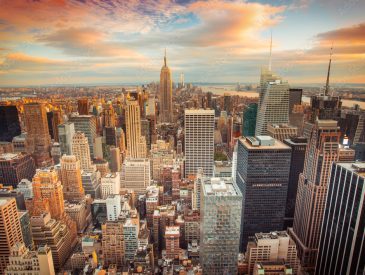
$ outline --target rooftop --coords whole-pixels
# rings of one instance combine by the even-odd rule
[[[204,183],[204,193],[208,196],[240,196],[241,194],[236,185],[234,185],[231,178],[218,178],[215,177],[211,178],[205,178],[203,179]]]
[[[273,138],[269,136],[257,136],[255,137],[245,137],[247,138],[242,137],[239,139],[242,144],[247,148],[253,150],[271,149],[272,150],[282,149],[286,149],[290,150],[290,147],[280,141]]]
[[[21,154],[19,153],[20,154],[10,153],[4,153],[0,155],[0,160],[8,161],[11,160],[19,158]]]

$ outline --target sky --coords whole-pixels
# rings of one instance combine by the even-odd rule
[[[330,50],[333,44],[331,82],[338,85],[350,83],[365,83],[365,0],[308,0],[242,1],[215,0],[209,1],[159,0],[0,0],[0,86],[128,84],[141,84],[158,81],[165,48],[167,52],[167,62],[172,71],[174,81],[178,81],[181,73],[185,73],[185,82],[228,83],[255,83],[259,82],[260,68],[268,64],[271,34],[272,32],[272,70],[293,84],[325,83]]]

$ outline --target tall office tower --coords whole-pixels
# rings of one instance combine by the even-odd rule
[[[200,246],[200,260],[203,270],[203,274],[237,274],[237,257],[239,250],[239,246],[241,222],[242,195],[236,184],[229,179],[211,178],[210,181],[202,183],[201,208],[201,221]]]
[[[255,134],[256,123],[257,113],[257,107],[258,107],[257,103],[251,103],[251,105],[250,103],[245,111],[244,109],[242,123],[243,121],[242,130],[242,136],[254,136]]]
[[[227,114],[230,114],[231,112],[231,96],[228,94],[224,94],[224,112],[225,110]]]
[[[110,163],[110,168],[111,172],[115,173],[120,171],[121,167],[121,158],[120,149],[117,147],[113,147],[111,148],[110,149],[110,158],[111,156]]]
[[[58,178],[57,172],[52,168],[49,169],[37,170],[37,172],[33,179],[33,194],[32,205],[30,210],[31,216],[35,215],[39,215],[45,212],[49,212],[54,219],[61,219],[64,214],[64,205],[63,188],[61,183]]]
[[[284,223],[286,201],[290,168],[291,152],[290,147],[268,136],[258,136],[256,137],[239,138],[238,143],[237,169],[236,182],[243,195],[241,240],[242,250],[244,250],[250,237],[253,237],[256,232],[268,232],[278,230],[282,230]]]
[[[88,115],[89,113],[89,103],[87,98],[82,98],[84,99],[79,99],[78,102],[78,111],[79,115]]]
[[[338,162],[332,164],[331,175],[328,185],[328,192],[324,216],[321,230],[321,234],[315,274],[344,274],[348,275],[355,274],[363,274],[365,269],[365,240],[364,236],[365,226],[365,203],[364,199],[365,187],[365,162]]]
[[[167,226],[165,232],[165,240],[166,254],[166,258],[171,259],[176,259],[179,257],[180,251],[180,230],[179,226]]]
[[[73,249],[77,243],[76,234],[71,231],[68,226],[64,221],[60,221],[52,218],[51,217],[50,213],[42,213],[44,214],[36,215],[31,217],[31,221],[32,233],[35,246],[38,247],[48,245],[51,249],[51,251],[55,269],[58,270],[63,266],[71,254]],[[42,260],[46,262],[46,258]]]
[[[151,137],[150,122],[146,117],[145,119],[141,119],[141,135],[145,137],[146,141],[147,148],[148,152],[151,148]]]
[[[21,227],[23,239],[23,241],[26,247],[30,249],[33,247],[33,241],[31,229],[30,220],[30,216],[28,211],[26,210],[22,210],[18,212],[19,218],[19,220]]]
[[[0,106],[0,141],[6,141],[11,142],[14,137],[19,135],[21,134],[21,130],[17,108],[16,106]]]
[[[262,69],[260,82],[259,93],[260,95],[257,114],[257,120],[255,132],[256,135],[267,135],[267,125],[273,123],[277,124],[289,122],[289,87],[288,83],[283,81],[281,77],[274,75],[271,71],[266,69]]]
[[[140,142],[141,132],[141,126],[140,113],[139,106],[137,101],[133,101],[129,100],[127,101],[126,112],[126,128],[127,150],[127,156],[133,158],[138,158],[138,143]]]
[[[289,125],[291,125],[298,128],[298,135],[301,136],[303,135],[304,122],[305,114],[305,105],[294,105],[292,112],[289,115]]]
[[[115,127],[115,112],[113,106],[110,104],[108,104],[103,110],[103,126],[106,127]]]
[[[159,90],[160,90],[159,96],[160,104],[160,121],[163,123],[172,123],[173,121],[172,95],[172,79],[171,72],[168,66],[167,67],[166,54],[166,50],[165,52],[164,61],[164,65],[161,69]]]
[[[65,123],[58,125],[59,145],[60,143],[61,150],[61,154],[72,155],[72,139],[75,132],[74,124],[71,122],[65,122]]]
[[[214,154],[214,111],[212,110],[194,109],[196,110],[185,110],[185,156],[186,160],[185,165],[185,176],[196,175],[198,168],[203,168],[204,174],[207,176],[213,176]]]
[[[16,153],[18,154],[10,153],[6,153],[4,154],[0,154],[0,183],[6,185],[10,185],[16,188],[17,184],[23,179],[33,180],[32,179],[36,171],[35,164],[33,158],[29,154],[23,153]]]
[[[267,134],[270,136],[283,142],[284,140],[294,136],[296,136],[298,135],[298,131],[297,127],[292,126],[287,124],[268,124],[267,129]]]
[[[285,215],[284,224],[284,229],[286,229],[293,226],[293,222],[295,210],[296,199],[298,186],[298,182],[300,173],[302,173],[304,165],[305,155],[307,144],[307,139],[303,137],[292,137],[286,140],[282,141],[292,149],[291,154],[291,161],[289,177],[288,189],[286,201]]]
[[[11,249],[9,259],[9,263],[5,270],[5,275],[16,275],[20,274],[29,275],[37,274],[48,275],[55,275],[53,260],[50,247],[46,245],[38,248],[37,251],[30,251],[23,243],[17,242]]]
[[[299,177],[298,189],[296,202],[293,228],[289,228],[289,233],[297,244],[298,255],[301,261],[301,265],[304,271],[310,271],[314,269],[319,245],[320,231],[323,219],[329,177],[331,170],[331,163],[338,160],[339,154],[339,146],[340,132],[336,121],[332,120],[317,120],[311,132],[307,147],[303,172]]]
[[[197,172],[196,177],[194,180],[193,198],[192,201],[192,209],[194,210],[198,210],[199,212],[201,205],[201,188],[204,178],[204,172],[202,168],[199,168]]]
[[[49,134],[46,109],[44,103],[30,103],[24,105],[25,124],[27,131],[27,140],[30,152],[32,153],[36,163],[36,167],[43,167],[48,166],[52,164],[52,159],[50,155],[50,150],[51,138]]]
[[[106,127],[105,126],[103,135],[105,138],[105,144],[108,145],[113,146],[117,146],[117,134],[116,127]]]
[[[47,112],[47,119],[49,131],[49,133],[51,137],[54,141],[58,142],[59,138],[58,131],[58,125],[62,123],[62,119],[61,112],[60,110],[55,110],[53,111]]]
[[[291,88],[289,90],[289,114],[291,114],[295,105],[301,105],[302,103],[302,97],[303,89]]]
[[[74,123],[74,127],[76,132],[83,132],[87,138],[88,139],[88,143],[89,145],[91,158],[94,158],[94,145],[96,137],[96,120],[95,116],[89,115],[80,115],[76,116],[71,116],[69,120],[69,122],[70,122]]]
[[[121,195],[117,194],[111,194],[107,196],[106,200],[107,216],[107,220],[110,221],[117,221],[120,214],[122,209],[121,206]]]
[[[101,188],[100,186],[101,191],[101,195],[102,199],[106,199],[109,195],[119,194],[120,192],[120,183],[121,185],[120,173],[111,173],[101,178]]]
[[[26,210],[26,205],[24,197],[24,195],[20,192],[16,190],[13,190],[11,186],[7,187],[0,184],[0,199],[3,198],[15,198],[18,210]]]
[[[61,176],[61,180],[63,188],[64,199],[70,201],[79,201],[85,198],[85,194],[84,189],[82,183],[81,171],[80,162],[73,154],[69,156],[65,155],[61,159],[61,171],[60,169]]]
[[[161,181],[161,176],[162,170],[164,166],[172,166],[173,164],[175,155],[173,151],[169,149],[169,143],[165,141],[161,140],[157,140],[155,144],[152,144],[150,153],[151,165],[152,179],[157,181]]]
[[[86,172],[91,172],[95,169],[94,168],[92,164],[91,159],[88,140],[84,133],[80,132],[76,132],[73,137],[72,142],[72,152],[80,162],[80,166],[83,171]]]
[[[89,197],[87,197],[78,201],[68,202],[70,201],[65,201],[65,212],[76,225],[77,231],[77,232],[82,233],[84,232],[87,227],[90,223],[92,218],[91,215],[91,206],[90,208],[91,201]]]
[[[341,115],[339,120],[339,124],[342,134],[341,139],[342,143],[346,142],[348,146],[352,146],[358,143],[365,142],[365,111],[360,109],[357,107],[353,109],[345,109],[341,110]]]
[[[254,239],[248,243],[247,250],[248,274],[265,274],[267,273],[255,273],[254,269],[256,265],[264,265],[266,264],[279,267],[285,264],[292,273],[273,273],[278,274],[298,274],[299,260],[297,256],[296,246],[295,243],[285,231],[275,231],[268,233],[256,233]],[[268,273],[270,273],[268,269]]]
[[[161,252],[165,247],[165,231],[167,226],[173,226],[175,223],[176,215],[175,206],[171,205],[165,205],[161,206],[158,206],[154,211],[153,216],[153,220],[152,233],[154,242],[154,246],[157,250]]]
[[[123,267],[124,262],[125,252],[124,240],[123,231],[123,223],[116,221],[108,221],[102,225],[102,252],[104,260],[104,265],[108,266],[111,265],[115,265],[119,268]]]
[[[23,242],[21,227],[17,211],[17,207],[16,202],[14,198],[0,198],[0,234],[1,238],[0,247],[0,274],[3,274],[5,268],[9,262],[9,257],[11,248],[18,242]]]
[[[150,184],[151,179],[150,170],[150,163],[149,159],[126,159],[122,165],[121,178],[121,187],[129,190],[133,190],[137,194],[144,194],[147,188]]]
[[[123,231],[125,246],[125,259],[129,261],[133,261],[134,257],[135,254],[138,248],[139,223],[139,221],[138,214],[136,214],[131,217],[127,218],[123,226]]]

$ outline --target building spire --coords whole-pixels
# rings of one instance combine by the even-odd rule
[[[165,47],[164,60],[164,66],[167,67],[166,56],[166,49]]]
[[[332,45],[330,53],[330,57],[329,62],[327,76],[325,89],[325,93],[324,93],[327,97],[329,90],[329,81],[330,73],[331,65],[332,57],[333,45]]]
[[[269,70],[271,71],[272,56],[272,29],[271,31],[271,35],[270,46],[269,61]]]

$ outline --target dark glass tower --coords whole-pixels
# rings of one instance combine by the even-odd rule
[[[21,134],[21,129],[19,121],[18,112],[16,106],[0,106],[0,141],[4,141],[11,142],[13,138],[13,137],[17,136]]]
[[[244,110],[243,116],[242,135],[245,136],[254,136],[255,134],[256,125],[257,111],[258,104],[256,103],[251,103],[245,111]]]

